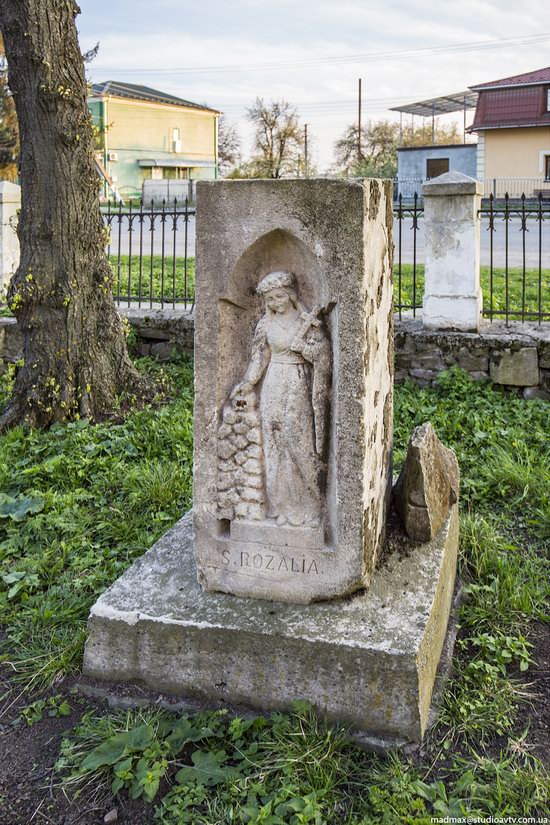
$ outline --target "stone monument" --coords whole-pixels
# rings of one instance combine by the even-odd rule
[[[421,543],[416,543],[388,518],[391,488],[392,400],[392,200],[390,184],[381,180],[208,181],[198,185],[194,508],[102,595],[91,610],[84,665],[87,676],[115,681],[136,681],[149,688],[209,703],[226,703],[264,710],[287,707],[297,697],[311,701],[319,711],[384,744],[420,740],[427,725],[434,682],[444,642],[453,594],[458,536],[457,475],[445,476],[454,466],[441,445],[435,464],[427,453],[436,436],[415,441],[400,483],[405,507],[423,505]]]
[[[200,188],[200,208],[206,217],[198,225],[197,254],[203,276],[197,279],[195,354],[196,382],[194,479],[195,549],[200,582],[206,589],[293,603],[307,603],[347,594],[369,585],[383,539],[391,477],[392,395],[393,382],[391,260],[391,194],[384,181],[348,182],[312,180],[308,181],[222,182]]]

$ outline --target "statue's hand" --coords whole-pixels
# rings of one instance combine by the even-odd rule
[[[244,381],[237,384],[233,389],[230,394],[230,398],[233,399],[239,396],[243,396],[248,394],[253,391],[253,384],[247,381]]]
[[[297,353],[302,354],[306,343],[303,338],[296,336],[292,341],[290,345],[290,350]]]

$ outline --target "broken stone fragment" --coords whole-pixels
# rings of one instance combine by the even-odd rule
[[[419,542],[427,542],[432,540],[439,532],[448,516],[449,508],[458,501],[460,475],[458,462],[454,451],[444,446],[438,438],[432,426],[429,422],[415,428],[409,441],[406,459],[394,490],[394,506],[402,521],[409,538]]]

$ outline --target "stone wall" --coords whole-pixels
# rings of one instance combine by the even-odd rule
[[[423,387],[432,384],[440,372],[456,365],[464,369],[476,380],[490,379],[497,384],[521,389],[525,398],[545,397],[550,399],[550,324],[529,324],[511,323],[508,327],[502,322],[485,323],[480,332],[472,333],[425,329],[420,319],[405,318],[395,321],[395,381],[402,384],[408,377]],[[169,358],[173,348],[182,353],[193,355],[194,320],[191,315],[172,310],[153,311],[121,309],[137,335],[137,353],[142,356],[150,355],[164,361]],[[0,359],[13,363],[22,357],[22,337],[14,318],[0,318]]]
[[[511,323],[508,327],[502,322],[484,323],[479,332],[472,333],[425,329],[420,319],[404,318],[395,324],[395,381],[402,382],[409,377],[423,387],[432,384],[439,372],[456,365],[465,370],[476,380],[490,379],[496,384],[521,389],[525,398],[545,397],[550,399],[550,325]]]

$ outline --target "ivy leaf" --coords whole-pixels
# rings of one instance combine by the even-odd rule
[[[228,758],[225,751],[207,752],[198,750],[193,753],[191,758],[194,766],[186,766],[180,769],[176,775],[176,781],[181,784],[200,784],[208,787],[212,787],[225,781],[236,774],[237,770],[232,767],[222,765]]]
[[[0,518],[10,518],[14,521],[19,522],[23,521],[28,514],[35,514],[43,510],[45,504],[45,500],[41,496],[15,497],[4,495],[0,499]]]

